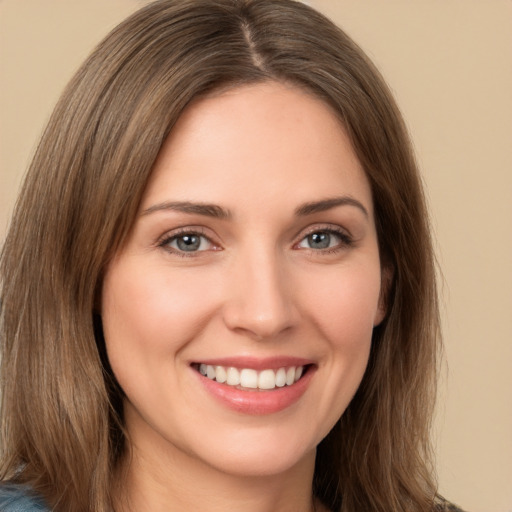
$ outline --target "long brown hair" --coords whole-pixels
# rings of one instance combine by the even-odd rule
[[[431,511],[436,494],[430,461],[429,426],[434,398],[439,337],[434,261],[423,191],[404,123],[388,89],[375,67],[345,33],[311,8],[291,0],[160,0],[140,10],[121,24],[94,51],[65,90],[41,140],[20,195],[1,257],[2,424],[0,478],[30,484],[57,511],[86,511],[105,512],[112,509],[113,476],[121,454],[126,450],[119,391],[105,357],[100,323],[96,311],[104,266],[127,237],[158,151],[185,107],[194,99],[217,89],[270,80],[296,84],[323,99],[339,114],[371,184],[381,256],[386,268],[387,317],[374,333],[369,365],[357,394],[337,424],[318,448],[313,491],[332,511]]]

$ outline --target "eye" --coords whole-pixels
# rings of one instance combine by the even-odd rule
[[[211,240],[204,235],[196,232],[182,232],[167,237],[158,245],[171,252],[186,255],[183,253],[193,253],[211,250],[215,250],[216,246],[211,241]]]
[[[299,248],[317,250],[321,250],[339,248],[348,246],[352,244],[351,238],[343,232],[332,229],[325,229],[321,230],[317,230],[310,233],[301,240],[297,246]]]

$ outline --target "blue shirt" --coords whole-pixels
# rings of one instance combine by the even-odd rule
[[[22,485],[6,483],[2,483],[0,486],[0,512],[51,512],[42,499],[30,491],[29,487]]]

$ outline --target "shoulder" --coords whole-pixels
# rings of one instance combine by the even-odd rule
[[[44,503],[42,499],[30,491],[30,488],[24,485],[8,483],[0,483],[0,512],[51,512]]]
[[[434,512],[464,512],[464,511],[455,505],[449,502],[443,498],[439,496],[436,506],[434,510]]]

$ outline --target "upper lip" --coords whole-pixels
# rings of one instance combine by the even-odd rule
[[[191,364],[204,364],[214,366],[232,367],[236,368],[245,369],[243,368],[258,370],[271,369],[278,370],[279,368],[296,366],[304,366],[314,364],[313,360],[304,358],[288,356],[261,357],[241,356],[230,356],[232,357],[211,358],[194,360]]]

